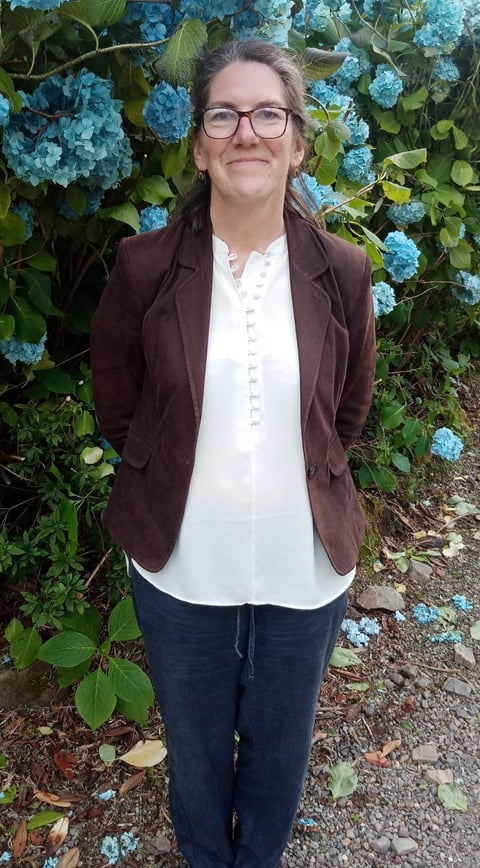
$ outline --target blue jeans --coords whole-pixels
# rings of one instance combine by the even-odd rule
[[[347,593],[324,607],[313,610],[296,610],[270,605],[214,606],[185,603],[158,590],[130,567],[134,603],[164,724],[168,749],[170,809],[179,849],[192,868],[276,868],[289,838],[307,771],[318,693],[346,609]],[[234,761],[234,732],[239,736],[237,757]]]

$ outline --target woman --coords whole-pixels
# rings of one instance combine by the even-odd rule
[[[165,727],[169,753],[171,813],[180,851],[193,867],[275,868],[292,828],[306,773],[319,688],[345,612],[347,588],[353,578],[364,522],[344,453],[361,430],[371,399],[375,352],[369,263],[363,251],[318,229],[295,194],[291,181],[304,156],[305,115],[301,74],[288,54],[262,40],[228,43],[203,60],[192,89],[195,122],[193,153],[200,177],[176,217],[167,228],[123,240],[93,325],[92,352],[95,398],[101,430],[123,458],[105,515],[106,526],[128,555],[135,605]],[[236,764],[233,760],[235,732],[239,736]]]

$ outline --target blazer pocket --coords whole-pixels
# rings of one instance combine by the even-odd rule
[[[330,472],[335,476],[339,476],[348,468],[348,462],[343,445],[337,433],[334,433],[330,441],[327,456],[327,461]]]
[[[145,441],[139,436],[134,431],[130,430],[122,453],[122,459],[131,466],[136,469],[141,469],[145,467],[149,460],[154,447]]]

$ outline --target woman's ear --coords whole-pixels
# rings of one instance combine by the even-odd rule
[[[207,167],[205,159],[203,155],[203,151],[199,139],[195,138],[193,145],[193,155],[194,161],[196,166],[199,171],[205,171]]]
[[[304,158],[305,154],[305,148],[301,140],[296,140],[293,145],[292,149],[292,153],[290,163],[290,168],[293,172],[300,166]]]

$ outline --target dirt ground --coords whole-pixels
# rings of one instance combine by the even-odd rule
[[[0,794],[0,861],[32,868],[102,868],[110,864],[172,868],[182,863],[176,849],[167,804],[168,758],[151,768],[137,768],[123,762],[120,757],[140,740],[162,739],[162,722],[155,711],[143,729],[117,715],[93,734],[77,714],[70,691],[58,691],[51,674],[38,665],[19,675],[6,663],[0,666]],[[476,575],[480,552],[480,451],[473,437],[458,462],[449,466],[433,460],[413,503],[396,496],[385,496],[376,512],[379,532],[367,553],[352,590],[352,618],[362,614],[355,605],[359,592],[370,584],[389,584],[399,588],[407,604],[430,602],[426,588],[409,573],[401,573],[391,555],[405,550],[408,558],[436,547],[440,552],[449,532],[458,532],[467,545],[454,559],[440,555],[432,559],[432,577],[440,586],[468,571]],[[338,727],[365,717],[366,695],[346,688],[345,670],[330,669],[321,691],[309,777],[317,787],[325,764],[338,758]],[[348,670],[348,682],[376,682],[381,672],[398,669],[401,662],[418,656],[418,634],[396,622],[391,611],[366,612],[382,625],[382,639],[365,649],[356,649],[364,665]],[[479,426],[480,404],[476,380],[471,382],[463,394],[466,415],[474,429]],[[383,723],[408,719],[409,706],[389,696]],[[451,648],[439,646],[429,652],[430,667],[451,668]],[[476,503],[479,510],[457,517],[451,499],[453,493],[469,504]],[[2,595],[3,623],[10,619],[14,602],[11,595]],[[114,747],[114,761],[102,759],[105,744]],[[0,637],[0,661],[9,652],[4,639]],[[323,797],[325,810],[332,808],[326,788]],[[339,644],[352,648],[343,636]],[[141,647],[135,651],[136,659],[141,659]]]

